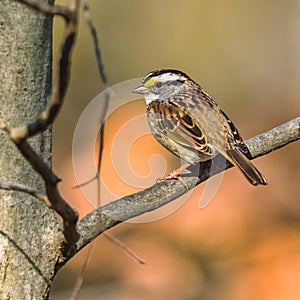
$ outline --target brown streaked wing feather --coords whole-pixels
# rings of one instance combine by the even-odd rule
[[[207,144],[207,140],[200,125],[195,122],[185,111],[174,105],[167,102],[168,101],[160,102],[157,101],[150,104],[154,112],[158,114],[157,118],[159,129],[166,134],[166,136],[182,146],[199,152],[206,155],[212,155],[211,148]]]
[[[196,88],[197,89],[197,93],[206,101],[201,103],[203,104],[207,104],[211,109],[216,110],[222,114],[226,120],[231,131],[232,135],[232,141],[227,141],[235,148],[237,148],[249,158],[251,157],[251,155],[247,147],[244,142],[242,137],[240,133],[234,124],[229,118],[219,107],[217,103],[213,100],[211,96],[204,91],[198,84],[193,84],[192,88],[193,92]],[[192,97],[195,103],[200,100],[196,97]],[[200,107],[198,104],[198,108]]]
[[[227,121],[228,124],[233,135],[234,143],[236,147],[238,147],[249,159],[251,156],[249,150],[245,144],[242,137],[240,133],[234,124],[225,113],[221,110],[220,111]]]
[[[227,121],[228,124],[230,128],[234,138],[234,142],[237,144],[239,144],[243,142],[243,139],[241,135],[238,130],[233,123],[225,113],[221,110],[220,111]]]
[[[211,149],[208,145],[208,142],[206,137],[203,133],[203,131],[198,124],[197,124],[191,119],[189,115],[185,115],[181,116],[180,122],[180,126],[178,128],[177,126],[178,132],[178,133],[182,135],[185,139],[191,140],[193,144],[193,148],[199,152],[206,155],[212,155],[212,153]]]

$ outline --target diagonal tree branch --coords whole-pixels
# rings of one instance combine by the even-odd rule
[[[68,259],[99,235],[114,226],[122,222],[156,209],[172,201],[187,192],[186,188],[179,180],[170,180],[158,183],[143,191],[121,198],[93,211],[82,219],[78,224],[78,230],[80,235],[80,239],[77,243],[77,249]],[[259,157],[276,150],[300,139],[300,117],[299,117],[252,138],[245,141],[249,149],[253,159]],[[212,174],[210,161],[201,164],[201,172],[200,176],[191,176],[182,178],[189,190],[208,179],[210,175],[215,175],[225,170],[222,160],[218,164],[218,158],[216,158],[214,169]],[[226,168],[227,169],[232,167],[231,163],[227,163]]]
[[[269,153],[285,146],[288,144],[298,140],[300,137],[300,117],[291,120],[270,130],[255,137],[251,138],[245,142],[253,158],[257,158],[257,157],[265,155]]]

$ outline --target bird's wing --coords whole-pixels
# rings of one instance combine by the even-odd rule
[[[190,116],[182,109],[177,106],[167,103],[163,103],[160,101],[155,101],[150,104],[152,108],[156,115],[157,124],[161,132],[163,132],[166,136],[182,146],[200,154],[211,156],[213,154],[212,149],[209,145],[205,134],[203,130],[199,124]]]
[[[225,113],[221,110],[220,111],[225,118],[228,124],[233,136],[233,140],[232,142],[238,149],[242,151],[242,153],[246,155],[249,159],[251,156],[250,152],[249,150],[245,144],[242,137],[240,133],[234,124]]]

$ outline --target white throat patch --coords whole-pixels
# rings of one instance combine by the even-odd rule
[[[156,100],[159,100],[159,95],[157,95],[153,93],[149,94],[144,95],[144,100],[145,98],[146,105],[148,105],[152,102]]]

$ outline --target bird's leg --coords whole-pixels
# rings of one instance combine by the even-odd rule
[[[174,179],[178,180],[184,185],[187,190],[189,190],[187,185],[182,179],[180,176],[184,170],[190,166],[190,164],[189,163],[185,163],[185,164],[181,166],[181,167],[177,169],[172,171],[168,176],[162,178],[158,178],[157,182],[161,182],[165,180],[169,180]]]
[[[164,179],[168,180],[173,179],[180,179],[180,176],[184,170],[188,168],[190,165],[189,163],[185,163],[185,164],[181,166],[181,167],[177,169],[172,171],[169,175],[164,178]]]

